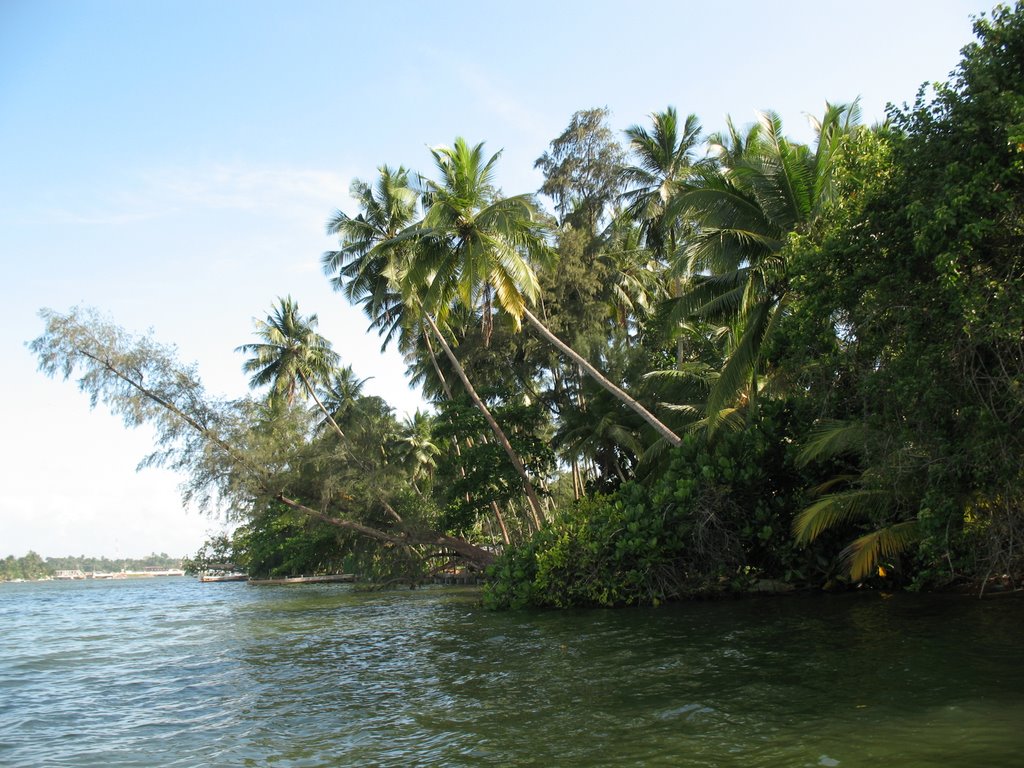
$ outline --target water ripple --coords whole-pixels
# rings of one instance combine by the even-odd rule
[[[1024,721],[1024,653],[1019,642],[1024,616],[1020,603],[981,603],[917,597],[813,600],[793,599],[685,605],[648,611],[584,611],[500,614],[481,612],[474,592],[451,590],[365,594],[346,586],[250,587],[243,584],[201,585],[185,578],[137,581],[0,585],[0,765],[11,766],[367,766],[808,766],[1012,764],[1023,746],[1018,724]]]

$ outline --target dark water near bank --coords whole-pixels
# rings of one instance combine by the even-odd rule
[[[1024,766],[1024,602],[1012,596],[980,602],[962,598],[878,594],[691,604],[648,610],[491,614],[478,609],[476,592],[445,590],[363,594],[343,585],[268,587],[160,579],[144,581],[0,584],[0,765],[7,766],[656,766]]]

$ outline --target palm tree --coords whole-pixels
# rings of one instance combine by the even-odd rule
[[[694,150],[698,143],[702,129],[698,118],[693,114],[688,115],[681,127],[676,109],[670,106],[665,111],[651,114],[652,130],[637,125],[631,126],[625,132],[630,141],[630,149],[639,164],[626,167],[622,173],[623,182],[629,187],[623,196],[627,204],[624,214],[640,224],[645,243],[662,261],[675,252],[679,235],[679,218],[671,213],[670,202],[683,191],[685,182],[692,176],[695,168]]]
[[[521,479],[536,526],[544,518],[541,503],[520,457],[477,392],[438,324],[447,316],[454,300],[469,308],[480,307],[485,344],[491,336],[495,302],[518,317],[526,304],[520,285],[532,297],[539,292],[538,282],[522,251],[540,254],[546,246],[528,197],[497,198],[493,184],[494,168],[500,153],[485,161],[482,143],[472,148],[459,138],[453,148],[442,147],[431,149],[441,181],[427,181],[424,197],[428,206],[422,220],[391,240],[381,244],[378,249],[392,256],[392,277],[410,305],[418,310],[451,363],[467,394],[481,413]],[[395,250],[411,242],[416,245],[409,261],[395,257]]]
[[[432,311],[442,315],[454,298],[470,306],[482,306],[484,327],[491,323],[495,304],[510,315],[517,329],[524,317],[536,333],[572,360],[601,385],[637,413],[674,447],[682,440],[630,395],[607,379],[593,365],[554,335],[528,308],[539,298],[539,285],[532,264],[550,259],[546,230],[530,196],[496,197],[493,184],[494,167],[501,152],[484,161],[483,143],[471,147],[460,137],[453,146],[432,149],[441,180],[428,183],[427,198],[429,206],[423,220],[394,241],[413,236],[419,245],[404,279],[407,285],[425,285],[422,302],[429,323]]]
[[[327,340],[316,332],[318,318],[316,314],[304,318],[299,312],[297,303],[290,296],[278,299],[278,303],[265,320],[253,319],[260,342],[240,345],[235,351],[252,355],[243,365],[243,371],[252,374],[250,385],[254,388],[270,385],[270,399],[284,399],[289,406],[293,405],[301,383],[305,393],[315,397],[314,384],[324,380],[338,363],[338,357]]]
[[[667,264],[676,253],[684,224],[675,201],[686,188],[687,183],[708,161],[695,161],[695,149],[699,141],[702,128],[696,115],[690,113],[681,126],[676,109],[670,106],[665,111],[651,114],[652,130],[635,124],[626,130],[632,154],[637,158],[638,164],[623,169],[623,182],[629,187],[624,195],[627,205],[623,215],[639,224],[643,241],[661,264]],[[667,289],[671,297],[678,297],[682,291],[682,283],[676,274]],[[685,343],[680,336],[677,340],[677,365],[681,367],[685,361]]]
[[[394,238],[416,220],[418,194],[410,185],[409,171],[402,167],[393,169],[386,165],[380,167],[377,182],[372,186],[360,180],[353,180],[349,192],[358,201],[360,213],[352,218],[338,209],[327,223],[327,234],[340,236],[341,249],[323,254],[322,265],[333,287],[344,294],[353,304],[360,305],[371,321],[371,326],[384,336],[384,347],[388,344],[396,332],[401,331],[406,314],[401,295],[384,273],[395,254],[373,249],[377,244]]]
[[[818,138],[814,149],[784,138],[780,118],[772,113],[759,114],[759,128],[742,137],[731,125],[729,137],[713,137],[712,148],[720,158],[720,167],[706,171],[670,205],[670,212],[691,217],[698,223],[681,252],[682,262],[676,266],[690,275],[690,283],[667,316],[675,323],[693,317],[730,326],[726,360],[709,395],[706,411],[712,426],[732,409],[726,408],[745,388],[750,402],[756,399],[763,362],[761,352],[790,300],[788,278],[790,235],[807,229],[833,197],[833,171],[845,141],[860,117],[856,103],[849,105],[827,105],[824,117],[813,124]]]
[[[337,422],[343,422],[348,415],[355,409],[362,394],[363,388],[368,378],[359,379],[350,365],[337,367],[330,373],[329,378],[323,383],[323,404],[326,411]]]
[[[337,211],[328,222],[328,233],[340,235],[342,249],[325,253],[322,259],[323,268],[335,289],[341,291],[353,302],[362,304],[364,312],[370,317],[372,327],[385,336],[384,347],[398,332],[401,347],[407,350],[416,346],[414,332],[422,336],[434,367],[450,400],[451,392],[435,357],[429,334],[435,336],[475,404],[484,414],[491,428],[522,480],[535,524],[539,527],[542,516],[541,505],[523,464],[506,436],[474,389],[439,326],[444,325],[443,319],[436,320],[423,310],[422,300],[410,286],[414,285],[406,277],[414,250],[424,242],[418,233],[410,237],[416,210],[417,193],[410,184],[409,173],[403,167],[394,172],[387,165],[380,167],[380,177],[374,187],[359,181],[353,182],[351,189],[362,210],[355,218]]]
[[[392,277],[395,270],[393,263],[407,261],[412,244],[404,243],[398,247],[376,248],[381,244],[392,240],[415,222],[420,192],[413,187],[410,172],[402,166],[395,170],[384,164],[374,185],[355,179],[350,186],[350,193],[358,202],[360,212],[353,218],[338,209],[327,223],[327,234],[340,236],[341,249],[323,253],[322,266],[334,289],[344,294],[353,304],[360,305],[370,321],[370,327],[383,336],[382,351],[397,337],[400,350],[407,355],[415,355],[422,341],[449,400],[452,395],[440,371],[428,330],[406,302]]]
[[[617,485],[614,478],[623,483],[628,479],[626,470],[635,466],[637,458],[642,452],[635,416],[622,408],[621,403],[605,392],[598,391],[588,401],[586,410],[576,410],[562,414],[559,426],[552,437],[552,444],[568,462],[572,466],[578,467],[581,459],[596,469],[594,480],[602,485],[605,490]]]
[[[401,461],[408,469],[413,487],[419,492],[418,480],[423,477],[431,478],[437,465],[435,457],[442,451],[433,439],[433,418],[417,409],[414,414],[403,419],[397,437],[397,452]]]
[[[318,385],[328,382],[339,361],[328,340],[315,331],[319,319],[315,313],[304,319],[299,312],[297,303],[290,296],[278,299],[278,305],[265,320],[254,320],[257,334],[263,341],[239,346],[236,350],[254,355],[242,365],[244,371],[254,373],[249,383],[253,387],[271,385],[271,399],[285,396],[288,407],[293,405],[300,381],[306,395],[310,396],[338,437],[345,441],[345,435],[317,393]]]
[[[813,430],[797,457],[798,466],[846,455],[857,456],[864,465],[871,455],[876,463],[862,471],[837,476],[813,491],[820,497],[793,519],[792,528],[797,544],[808,544],[825,531],[856,521],[867,522],[874,529],[857,537],[839,554],[852,580],[859,581],[876,574],[883,557],[895,560],[921,539],[921,526],[906,491],[926,484],[921,476],[922,458],[913,446],[895,444],[890,433],[883,433],[864,422],[823,421]],[[895,476],[900,482],[891,482]]]
[[[662,285],[664,267],[652,258],[652,252],[643,246],[643,229],[626,216],[617,214],[605,232],[607,248],[597,257],[608,267],[609,275],[604,298],[610,315],[618,326],[629,332],[631,317],[638,321],[651,315],[654,309],[667,296]]]

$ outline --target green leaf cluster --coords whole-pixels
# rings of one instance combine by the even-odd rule
[[[828,561],[819,559],[813,549],[796,546],[789,534],[792,519],[806,501],[804,490],[813,478],[797,465],[793,437],[794,413],[786,403],[766,403],[761,420],[740,432],[724,432],[711,442],[693,433],[644,481],[628,481],[612,494],[585,499],[569,508],[530,541],[506,553],[493,568],[485,599],[490,607],[654,605],[683,597],[746,590],[765,580],[799,583],[821,574]]]

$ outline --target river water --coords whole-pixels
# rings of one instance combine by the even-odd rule
[[[507,766],[1024,766],[1024,601],[1009,596],[982,601],[954,597],[873,594],[694,603],[644,610],[492,613],[480,609],[476,591],[437,588],[411,592],[361,592],[347,585],[253,586],[238,583],[202,584],[181,577],[132,581],[0,584],[0,766]]]

